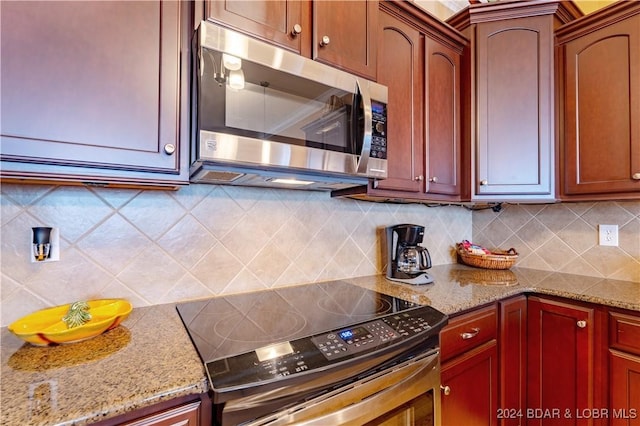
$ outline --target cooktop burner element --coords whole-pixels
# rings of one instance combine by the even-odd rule
[[[232,295],[178,304],[177,309],[201,357],[205,362],[253,350],[270,343],[293,340],[374,318],[386,314],[413,308],[415,304],[341,281],[284,288],[266,291]]]

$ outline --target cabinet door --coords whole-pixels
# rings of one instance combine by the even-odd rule
[[[378,82],[388,87],[388,118],[387,122],[388,144],[387,158],[388,162],[388,178],[374,182],[374,189],[416,193],[422,192],[424,178],[423,99],[423,38],[417,29],[382,11],[379,18],[379,57]]]
[[[501,425],[524,425],[526,414],[526,377],[527,355],[527,300],[525,296],[520,296],[500,302],[499,350],[500,380],[500,387],[499,392],[500,398],[499,409],[504,414],[499,420]]]
[[[311,39],[312,35],[309,1],[291,0],[242,0],[220,1],[213,0],[205,2],[205,15],[207,20],[220,23],[268,42],[306,56],[310,56]]]
[[[562,191],[564,195],[640,192],[640,78],[640,14],[569,41],[564,47],[565,64],[564,69],[565,76],[564,109],[565,128],[562,147],[564,158],[561,164],[563,171]]]
[[[475,188],[474,195],[530,195],[542,198],[552,198],[554,188],[552,180],[554,136],[553,125],[553,39],[552,16],[543,16],[494,21],[478,24],[476,41],[477,69],[476,75],[477,93],[477,139]]]
[[[461,168],[460,97],[460,53],[428,37],[425,37],[425,57],[426,123],[426,192],[430,194],[461,195]]]
[[[640,425],[640,357],[613,350],[610,350],[610,387],[611,391],[610,398],[610,412],[611,426],[636,426]]]
[[[313,1],[313,59],[354,73],[375,81],[376,77],[376,35],[378,16],[378,1],[357,0],[343,1],[321,0],[323,1]]]
[[[497,406],[498,386],[497,373],[498,359],[496,341],[492,340],[443,364],[441,372],[441,379],[443,388],[442,403],[442,426],[479,425],[497,425]]]
[[[584,425],[593,424],[593,418],[577,418],[578,410],[600,408],[594,401],[595,329],[595,309],[531,296],[528,302],[528,410],[542,410],[538,416],[532,415],[528,420],[528,425]],[[548,417],[541,415],[545,412],[550,413]],[[570,418],[565,417],[566,412],[570,413]]]
[[[1,73],[2,144],[3,176],[48,178],[53,176],[91,179],[97,176],[114,181],[132,179],[155,181],[177,180],[186,183],[188,170],[181,169],[181,159],[187,161],[188,146],[181,154],[179,146],[181,136],[188,135],[188,128],[180,124],[181,109],[187,110],[188,104],[179,105],[181,93],[188,85],[180,85],[181,75],[187,69],[180,61],[181,2],[169,1],[109,2],[45,2],[2,2]]]

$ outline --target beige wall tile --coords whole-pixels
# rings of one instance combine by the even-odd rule
[[[401,223],[413,223],[425,226],[424,246],[429,249],[433,264],[455,263],[454,244],[464,239],[495,247],[516,248],[520,254],[518,265],[540,270],[534,279],[543,279],[545,271],[559,271],[588,276],[640,282],[640,202],[571,203],[552,205],[506,205],[497,213],[491,210],[471,211],[459,206],[429,207],[423,205],[378,203],[330,198],[328,193],[197,185],[191,185],[176,192],[8,184],[1,187],[0,264],[2,268],[1,321],[5,326],[22,316],[41,308],[88,298],[124,297],[141,306],[334,279],[385,273],[384,227]],[[31,263],[28,251],[31,226],[59,226],[62,251],[59,262]],[[597,247],[596,225],[603,222],[620,225],[620,247]]]

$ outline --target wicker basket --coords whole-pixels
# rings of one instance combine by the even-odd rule
[[[479,255],[468,253],[459,242],[457,245],[457,252],[462,263],[470,266],[487,269],[493,269],[497,270],[508,269],[514,265],[519,255],[513,247],[506,251],[498,250],[492,250],[492,254],[485,254]]]

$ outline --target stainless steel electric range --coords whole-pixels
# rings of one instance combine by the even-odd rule
[[[419,305],[341,281],[333,281],[181,303],[177,305],[178,312],[204,364],[209,377],[215,424],[227,425],[234,424],[335,424],[339,417],[341,424],[361,424],[392,415],[394,410],[419,409],[431,424],[439,424],[439,331],[447,322],[447,316],[431,307]],[[424,412],[425,400],[431,410]]]

